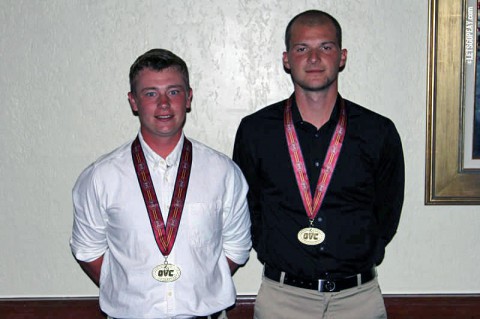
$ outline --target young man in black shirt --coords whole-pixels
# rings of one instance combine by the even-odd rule
[[[291,76],[294,86],[294,92],[289,99],[268,106],[242,120],[237,132],[233,157],[244,173],[250,188],[248,197],[252,222],[253,245],[264,268],[264,275],[255,306],[255,319],[328,318],[386,318],[386,312],[375,269],[383,260],[386,245],[391,241],[397,229],[404,197],[404,162],[400,137],[392,121],[363,107],[342,98],[338,92],[338,74],[344,68],[347,58],[347,49],[342,49],[340,24],[332,16],[322,11],[312,10],[299,14],[290,21],[285,34],[286,51],[283,55],[283,66]]]

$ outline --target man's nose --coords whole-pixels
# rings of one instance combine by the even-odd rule
[[[308,60],[310,63],[314,63],[320,60],[320,53],[318,49],[312,49],[309,53]]]
[[[157,102],[157,106],[160,107],[165,108],[169,106],[169,100],[166,94],[159,94],[158,100]]]

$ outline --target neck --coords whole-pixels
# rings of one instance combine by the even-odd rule
[[[149,134],[145,134],[142,130],[142,136],[146,144],[156,153],[164,159],[173,151],[182,136],[181,133],[174,136],[158,137],[160,136],[153,136]]]
[[[329,92],[310,92],[302,90],[295,90],[295,96],[296,102],[303,120],[308,122],[314,125],[318,129],[320,128],[329,120],[337,99],[338,91],[334,90],[330,90]]]

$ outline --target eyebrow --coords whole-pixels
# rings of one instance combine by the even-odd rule
[[[165,88],[168,90],[172,89],[176,89],[180,88],[181,89],[185,89],[184,85],[180,84],[171,84],[173,85],[169,85]],[[157,90],[158,88],[154,86],[150,86],[152,87],[147,87],[143,88],[140,90],[141,92],[144,91],[153,90]]]
[[[331,44],[338,45],[338,43],[334,40],[326,40],[328,41],[324,41],[320,43],[320,45]],[[309,46],[309,44],[305,42],[300,42],[292,44],[292,46]]]

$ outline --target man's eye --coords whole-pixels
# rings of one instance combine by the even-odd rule
[[[331,44],[327,45],[323,45],[321,48],[322,51],[327,53],[338,52],[338,50],[337,50],[335,45]]]
[[[171,93],[169,94],[174,96],[179,94],[180,92],[180,90],[172,90],[169,92]]]
[[[147,92],[146,91],[145,96],[149,97],[153,97],[156,96],[156,92],[150,91],[151,92]]]
[[[298,47],[296,51],[299,52],[305,52],[306,50],[306,48],[304,47],[299,47],[299,49]]]

